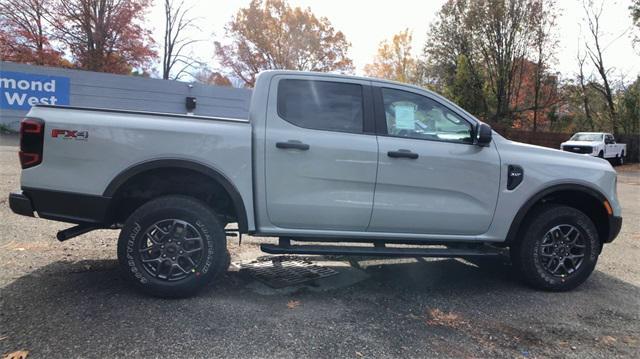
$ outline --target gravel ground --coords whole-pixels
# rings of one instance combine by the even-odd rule
[[[459,260],[357,260],[325,263],[340,272],[339,276],[323,279],[313,285],[273,290],[232,269],[195,298],[180,300],[163,300],[143,296],[133,291],[119,275],[115,256],[117,231],[96,231],[64,243],[56,242],[55,233],[68,225],[49,221],[18,216],[10,212],[5,194],[19,188],[19,169],[14,141],[0,138],[0,341],[0,354],[20,350],[29,350],[29,358],[116,357],[328,357],[617,357],[639,357],[640,350],[640,165],[619,167],[619,191],[625,218],[621,234],[615,242],[606,246],[594,273],[584,285],[570,293],[548,293],[531,290],[518,282],[508,264],[497,261],[476,265]],[[234,261],[258,257],[259,238],[245,238],[240,248],[235,239],[229,241]]]

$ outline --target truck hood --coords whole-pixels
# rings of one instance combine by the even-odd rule
[[[590,146],[594,147],[599,145],[602,142],[596,141],[566,141],[561,144],[563,146]]]
[[[601,193],[609,200],[615,216],[619,216],[621,211],[616,194],[616,172],[607,160],[583,154],[579,154],[548,148],[511,141],[499,135],[492,136],[499,155],[502,167],[502,172],[505,177],[509,166],[513,165],[522,167],[524,173],[522,183],[513,191],[507,190],[505,186],[500,195],[500,201],[522,201],[526,200],[535,194],[556,185],[576,185],[586,187]]]

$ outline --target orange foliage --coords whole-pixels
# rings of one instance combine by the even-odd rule
[[[150,32],[142,27],[143,17],[151,4],[151,0],[66,0],[57,3],[57,8],[53,10],[54,14],[54,26],[56,30],[56,38],[68,47],[78,67],[88,70],[123,74],[129,74],[134,69],[147,69],[156,55],[154,50]]]
[[[62,58],[61,52],[53,48],[50,42],[51,29],[45,18],[53,0],[26,0],[18,1],[0,0],[0,60],[40,65],[59,66],[67,67],[71,64]]]
[[[216,54],[222,64],[249,87],[254,85],[257,74],[262,70],[275,69],[283,69],[326,72],[333,71],[351,72],[354,68],[346,53],[350,45],[343,33],[334,29],[328,19],[316,17],[309,8],[303,9],[299,7],[293,8],[284,0],[253,0],[247,8],[240,9],[232,21],[226,26],[225,35],[231,42],[227,44],[216,42]]]
[[[366,76],[374,77],[408,83],[413,83],[417,82],[417,61],[412,54],[412,33],[407,29],[394,35],[391,42],[385,40],[380,43],[377,53],[373,63],[365,65],[364,72]]]
[[[534,102],[535,92],[536,70],[537,64],[525,59],[518,61],[517,70],[521,73],[519,86],[511,100],[511,106],[514,110],[514,117],[513,128],[529,130],[533,129],[534,125],[534,111],[535,107]],[[546,130],[550,129],[550,118],[549,114],[552,108],[560,103],[560,97],[558,93],[558,81],[557,76],[543,73],[540,84],[538,111],[536,123],[537,129]]]

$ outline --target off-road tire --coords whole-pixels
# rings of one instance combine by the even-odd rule
[[[604,158],[604,153],[605,152],[601,151],[598,153],[598,157],[600,158]]]
[[[601,245],[595,225],[585,214],[574,208],[561,205],[548,204],[537,207],[532,214],[528,216],[523,228],[520,232],[521,236],[510,249],[512,264],[519,273],[524,282],[534,288],[549,291],[567,291],[575,288],[584,282],[595,268],[600,250]],[[546,235],[553,227],[566,225],[572,226],[578,231],[582,238],[584,256],[581,263],[574,272],[562,277],[550,273],[543,267],[543,243]]]
[[[619,157],[618,159],[617,157],[617,164],[620,165],[624,165],[624,158],[625,154],[624,151],[622,151]]]
[[[125,277],[137,288],[148,294],[159,297],[178,298],[192,296],[229,267],[230,257],[226,245],[226,238],[224,227],[210,208],[203,203],[191,197],[176,195],[170,195],[155,199],[139,207],[126,221],[119,237],[118,246],[118,256],[120,267]],[[200,237],[201,250],[194,265],[185,273],[184,266],[180,262],[181,275],[186,277],[172,280],[152,275],[153,267],[146,266],[142,262],[144,256],[153,251],[146,251],[143,255],[139,249],[146,246],[149,231],[157,222],[175,220],[190,225],[189,231]],[[160,244],[164,243],[174,237],[160,232],[160,236],[167,236]],[[163,270],[173,262],[163,262]],[[178,231],[174,230],[175,236],[179,238]],[[173,246],[180,243],[174,240]],[[178,247],[186,252],[186,248]]]

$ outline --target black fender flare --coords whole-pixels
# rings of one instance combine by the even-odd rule
[[[246,209],[240,193],[230,180],[220,172],[204,164],[195,161],[182,159],[168,158],[170,159],[159,159],[142,162],[134,165],[124,170],[115,177],[112,180],[106,188],[103,194],[104,197],[112,198],[127,181],[137,175],[150,170],[164,168],[180,168],[192,170],[200,173],[210,178],[220,184],[230,196],[237,214],[238,227],[241,232],[246,233],[248,230],[248,223]]]
[[[515,238],[525,218],[534,205],[547,196],[560,191],[578,191],[589,195],[602,203],[604,208],[604,203],[607,199],[603,194],[596,190],[587,186],[579,184],[559,184],[557,185],[553,185],[541,190],[529,198],[521,207],[518,211],[512,222],[508,232],[507,237],[505,242],[508,243],[512,242]]]

